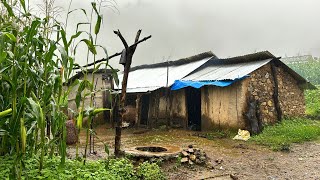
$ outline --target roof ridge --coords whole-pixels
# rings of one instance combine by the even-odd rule
[[[169,65],[170,66],[175,66],[189,63],[199,61],[206,58],[212,57],[216,57],[216,56],[212,51],[208,51],[199,54],[184,58],[181,58],[177,60],[165,62],[156,63],[152,64],[145,64],[136,66],[131,68],[130,71],[133,71],[141,69],[150,68],[165,67]]]

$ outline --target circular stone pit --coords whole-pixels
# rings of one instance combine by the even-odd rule
[[[173,158],[178,155],[182,150],[180,147],[168,145],[151,145],[149,146],[136,146],[128,148],[127,148],[124,150],[126,155],[128,155],[139,158],[159,158],[168,159]]]

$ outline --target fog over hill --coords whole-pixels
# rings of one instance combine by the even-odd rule
[[[320,16],[320,1],[315,0],[215,0],[157,0],[118,0],[116,6],[119,11],[108,8],[103,9],[104,22],[102,31],[99,37],[98,42],[107,48],[110,54],[120,51],[123,47],[121,42],[116,35],[111,32],[119,28],[128,41],[133,42],[137,30],[142,29],[142,37],[152,34],[152,38],[138,46],[134,59],[133,65],[148,63],[162,62],[168,59],[172,60],[193,55],[210,50],[219,57],[227,57],[241,55],[258,51],[268,50],[277,56],[294,56],[298,54],[311,54],[316,56],[320,56],[320,26],[319,22]],[[91,0],[73,0],[72,9],[83,7],[89,10]],[[80,12],[70,15],[70,24],[76,25],[76,22],[86,21]],[[77,62],[81,64],[85,64],[85,50],[77,55]],[[68,1],[56,0],[56,5],[63,7],[66,13],[68,5]],[[34,5],[41,0],[30,0]],[[117,65],[118,60],[113,64]],[[62,20],[65,15],[61,15]]]

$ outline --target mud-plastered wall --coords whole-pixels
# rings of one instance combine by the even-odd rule
[[[245,124],[243,112],[244,112],[246,105],[247,86],[249,81],[250,80],[246,79],[239,82],[237,82],[227,87],[206,86],[201,89],[201,126],[202,130],[209,130],[217,128],[231,128],[235,129],[240,128],[244,128]]]
[[[72,112],[73,111],[78,113],[75,101],[76,96],[78,87],[80,85],[75,85],[77,86],[73,87],[69,95],[68,100],[68,108],[72,110],[70,110],[68,111],[68,115],[69,119],[75,118]],[[95,77],[93,85],[95,86],[96,90],[96,91],[105,89],[110,88],[111,88],[111,83],[106,81],[102,79],[102,75],[101,73],[93,75],[95,76]],[[105,96],[104,91],[98,91],[100,92],[96,92],[95,95],[94,102],[95,100],[95,106],[98,108],[102,108],[104,105],[104,99],[110,99],[103,96]],[[101,113],[96,116],[94,121],[98,124],[105,122],[105,120],[104,113]],[[91,97],[89,96],[85,97],[84,106],[85,109],[90,106]],[[91,81],[92,79],[92,74],[88,74],[87,77],[87,79]],[[83,78],[84,77],[80,78],[83,79]],[[81,94],[84,95],[84,93]],[[108,118],[110,117],[105,117]],[[96,82],[97,80],[97,84]]]
[[[168,101],[167,99],[164,88],[162,88],[151,93],[150,99],[149,110],[149,118],[150,122],[158,124],[165,124],[166,122],[165,123],[168,114],[171,121],[175,121],[171,123],[177,123],[181,125],[183,127],[186,122],[187,113],[186,110],[186,104],[185,91],[186,90],[182,89],[175,91],[170,91]]]

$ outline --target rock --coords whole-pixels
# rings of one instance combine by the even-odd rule
[[[194,163],[190,160],[188,161],[189,165],[193,165]]]
[[[193,148],[193,145],[188,145],[188,148]]]
[[[269,79],[267,78],[269,78],[269,73],[266,73],[265,78]]]
[[[156,158],[152,158],[149,160],[152,164],[153,163],[157,162],[157,159]]]
[[[210,164],[212,163],[207,163],[206,166],[206,168],[210,169],[214,169],[214,165]]]
[[[273,105],[272,101],[270,99],[267,104],[268,104],[268,106],[272,107]]]
[[[185,158],[182,158],[180,162],[183,163],[184,163],[188,162],[188,158],[187,157],[183,157]]]
[[[267,79],[267,83],[270,84],[271,84],[271,83],[270,79]]]
[[[266,102],[262,102],[261,104],[262,106],[266,106],[267,103]]]
[[[186,157],[190,155],[185,151],[183,151],[181,152],[184,157]]]
[[[193,161],[197,160],[196,159],[196,156],[194,155],[190,155],[189,159]]]
[[[189,148],[188,151],[188,152],[193,154],[194,152],[193,148]]]
[[[239,179],[236,175],[232,174],[230,174],[230,178],[233,180],[238,180]]]
[[[196,159],[195,162],[197,164],[202,164],[203,162],[198,159]]]
[[[200,158],[198,158],[202,161],[205,161],[206,159],[206,157],[204,156],[200,156]]]
[[[201,152],[201,156],[207,157],[206,153],[205,152]]]
[[[196,149],[194,153],[196,156],[200,156],[201,154],[200,150],[198,149]]]
[[[215,162],[219,164],[221,164],[223,161],[223,159],[216,159]]]
[[[270,112],[268,113],[270,117],[273,117],[274,113],[273,115],[273,112]]]

